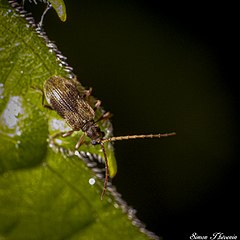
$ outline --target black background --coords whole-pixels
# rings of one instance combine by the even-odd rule
[[[239,107],[237,61],[237,33],[239,29],[236,12],[237,7],[228,2],[194,2],[136,1],[132,0],[124,1],[96,0],[66,1],[68,18],[66,23],[61,23],[53,10],[49,11],[44,20],[44,27],[50,39],[55,41],[60,51],[65,55],[84,86],[93,88],[93,95],[102,100],[102,106],[113,114],[114,135],[119,135],[176,131],[178,136],[166,139],[119,142],[115,144],[116,154],[118,162],[118,174],[112,181],[126,201],[138,211],[137,216],[146,224],[148,229],[163,237],[163,239],[188,239],[193,232],[209,236],[216,232],[222,232],[226,235],[239,235],[239,162],[238,137]],[[31,9],[38,20],[44,5],[27,4],[27,9]]]

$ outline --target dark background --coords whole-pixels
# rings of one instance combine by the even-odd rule
[[[194,2],[136,1],[132,0],[124,1],[91,0],[73,1],[66,1],[68,18],[66,23],[61,23],[53,9],[49,11],[44,20],[44,27],[50,39],[55,41],[60,51],[65,55],[84,86],[93,88],[93,95],[101,100],[104,108],[113,113],[114,136],[119,135],[176,131],[178,136],[159,140],[143,140],[123,142],[117,142],[115,146],[118,163],[118,174],[112,181],[126,201],[138,211],[137,216],[146,224],[148,229],[163,237],[163,239],[188,239],[193,232],[203,235],[211,235],[218,230],[226,235],[239,235],[239,152],[238,148],[239,142],[238,133],[239,111],[238,81],[236,53],[237,45],[236,36],[239,29],[236,20],[236,7],[227,2]],[[44,5],[27,4],[27,8],[35,11],[34,16],[39,19],[38,12],[42,12]]]

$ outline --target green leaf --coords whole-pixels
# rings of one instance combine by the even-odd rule
[[[66,21],[66,19],[67,17],[65,4],[63,0],[48,0],[51,4],[54,9],[57,13],[62,22]]]
[[[42,96],[37,92],[36,88],[42,89],[43,83],[51,76],[56,75],[68,78],[74,77],[71,68],[65,63],[65,59],[53,43],[48,40],[45,34],[35,27],[34,21],[31,17],[25,18],[25,12],[15,1],[11,1],[12,8],[6,0],[0,0],[0,115],[0,239],[52,239],[152,239],[158,239],[155,235],[147,231],[135,216],[133,210],[127,206],[111,184],[102,202],[100,198],[103,187],[102,171],[96,167],[96,159],[103,159],[99,148],[86,143],[80,148],[80,152],[75,152],[74,147],[81,133],[76,133],[72,136],[65,139],[59,138],[49,144],[49,136],[67,128],[65,122],[54,111],[50,111],[42,107]],[[116,164],[112,146],[109,142],[106,147],[111,166],[111,175],[116,174]],[[111,125],[110,121],[104,121],[100,127],[111,136]],[[98,110],[97,115],[101,114],[102,109]]]

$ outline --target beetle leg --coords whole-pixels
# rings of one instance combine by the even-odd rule
[[[67,137],[73,134],[74,130],[72,130],[64,133],[60,133],[63,138]]]
[[[90,86],[89,90],[84,90],[83,95],[83,97],[84,99],[90,96],[92,92],[92,88]]]
[[[97,100],[94,107],[94,111],[95,111],[100,107],[101,103],[101,101],[99,100]]]
[[[52,144],[54,144],[54,140],[59,137],[63,137],[64,138],[69,136],[75,131],[73,130],[66,132],[60,132],[56,133],[51,136],[50,135],[49,142]]]
[[[85,133],[83,133],[83,134],[79,139],[76,145],[75,146],[76,151],[82,144],[83,144],[85,136]]]
[[[42,102],[43,107],[44,107],[50,110],[54,110],[50,105],[44,104],[44,96],[43,98],[43,104]]]
[[[95,121],[95,123],[101,121],[109,119],[111,117],[111,113],[109,112],[104,113],[102,116],[101,115],[99,119]]]
[[[43,90],[35,86],[31,86],[32,89],[36,90],[36,91],[41,93],[42,97],[42,106],[50,110],[55,110],[49,105],[45,104],[45,100],[44,102],[45,99]]]
[[[66,132],[60,132],[56,133],[51,136],[51,140],[52,140],[58,137],[63,137],[64,138],[69,136],[75,131],[73,130]]]

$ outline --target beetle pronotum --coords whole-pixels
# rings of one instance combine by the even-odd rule
[[[105,160],[105,176],[104,187],[101,196],[101,200],[106,192],[109,175],[108,164],[108,160],[106,152],[104,147],[104,143],[114,141],[144,138],[158,138],[172,136],[176,135],[175,131],[171,133],[157,134],[142,135],[120,136],[116,137],[104,138],[104,133],[100,129],[97,123],[99,121],[105,119],[109,117],[108,113],[104,114],[101,118],[96,121],[94,107],[90,106],[90,104],[87,97],[90,95],[91,91],[87,91],[83,89],[77,80],[74,79],[72,80],[57,76],[53,76],[46,80],[44,84],[44,94],[48,105],[43,105],[46,107],[56,111],[66,122],[70,126],[72,130],[61,135],[64,137],[69,136],[76,131],[82,130],[84,133],[76,144],[75,148],[78,149],[82,142],[84,136],[87,135],[91,139],[91,143],[95,145],[99,144],[103,152]],[[96,101],[95,108],[100,107],[100,101]],[[43,100],[44,103],[44,97]]]

